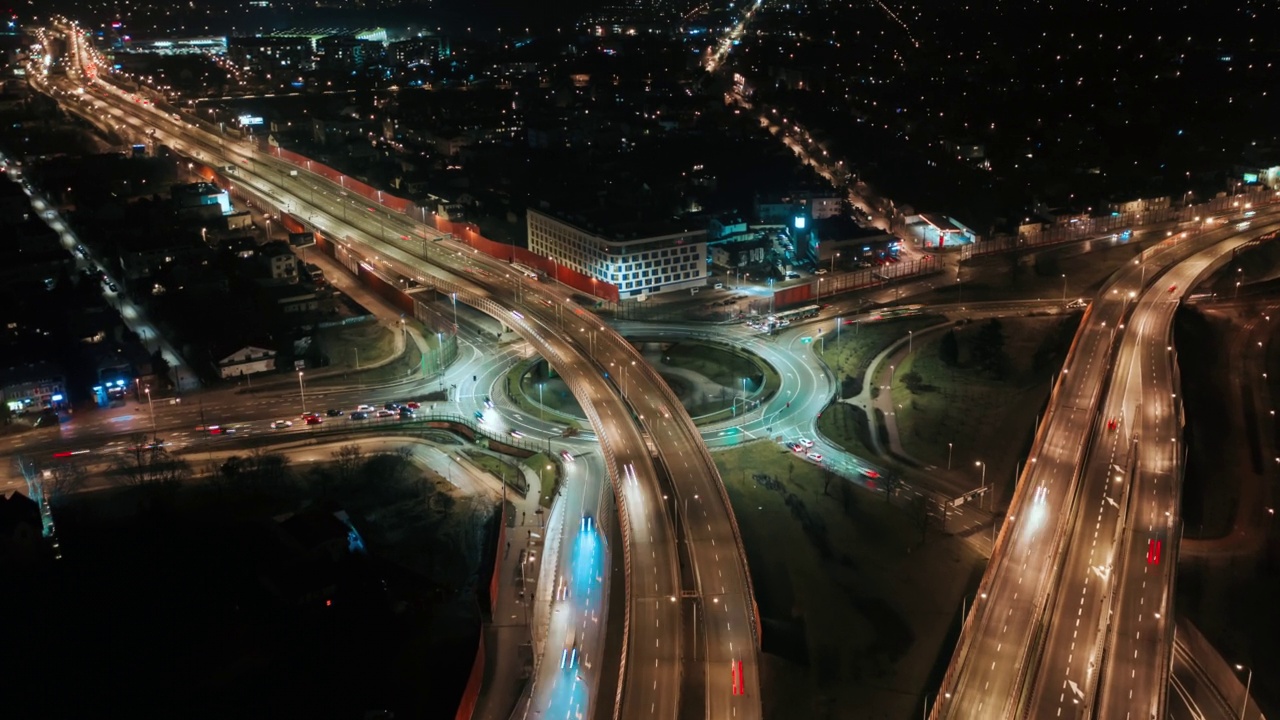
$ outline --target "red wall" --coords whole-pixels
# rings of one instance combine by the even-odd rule
[[[566,267],[559,266],[551,260],[534,254],[526,249],[492,241],[482,236],[477,227],[469,223],[457,223],[443,219],[433,213],[431,217],[437,230],[448,233],[471,247],[492,257],[510,262],[519,262],[541,270],[558,281],[580,291],[611,302],[618,302],[619,295],[616,287]],[[376,189],[317,161],[281,147],[266,147],[265,151],[298,167],[323,176],[332,181],[341,184],[350,193],[402,214],[419,213],[419,208],[410,201]],[[291,228],[291,232],[302,232]]]
[[[774,297],[774,306],[776,310],[780,310],[792,305],[797,305],[810,302],[813,297],[811,284],[807,283],[776,291]]]
[[[507,505],[504,501],[501,506],[499,531],[494,561],[495,563],[489,585],[489,609],[491,618],[496,610],[498,603],[499,581],[502,568],[502,561],[506,551],[505,547],[507,527]]]
[[[359,279],[374,292],[403,312],[410,315],[414,313],[413,298],[385,280],[375,272],[369,271],[362,262],[359,266]]]
[[[290,233],[301,233],[306,232],[305,226],[293,216],[286,213],[281,213],[281,223],[286,230]]]
[[[482,632],[475,659],[454,720],[471,720],[477,704],[486,661],[485,656],[484,637]]]

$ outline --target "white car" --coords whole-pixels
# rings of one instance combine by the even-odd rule
[[[510,430],[511,437],[516,438],[521,438],[525,436],[521,431],[517,430]]]
[[[560,454],[563,460],[567,463],[572,463],[575,461],[574,457],[570,452],[566,450],[561,450]]]
[[[810,448],[814,447],[814,442],[811,440],[805,438],[801,438],[797,441],[806,448]]]
[[[361,412],[373,412],[377,409],[370,405],[366,404],[362,404],[357,406],[356,411]]]
[[[272,429],[284,429],[288,428],[292,426],[292,421],[286,420],[276,420],[271,425]]]
[[[820,464],[823,460],[823,456],[819,453],[815,452],[810,452],[807,456],[810,460]]]

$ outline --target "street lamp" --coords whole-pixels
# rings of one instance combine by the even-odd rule
[[[1235,664],[1234,668],[1238,671],[1247,670],[1248,674],[1245,689],[1244,696],[1242,700],[1239,716],[1239,720],[1244,720],[1250,692],[1253,672],[1252,668],[1241,664]]]
[[[834,272],[834,268],[836,260],[840,257],[840,253],[836,252],[832,257],[831,262],[831,272]]]
[[[454,323],[455,333],[458,327],[457,312],[457,292],[452,292],[451,296],[453,307]]]
[[[148,400],[149,412],[153,434],[153,443],[155,442],[157,433],[155,420],[154,409],[149,386],[144,391]]]
[[[987,465],[984,461],[979,460],[975,462],[975,466],[980,465],[982,468],[980,486],[980,490],[985,490],[985,476]],[[985,492],[981,492],[982,497],[980,500],[980,507],[985,507]]]
[[[539,411],[540,421],[543,421],[544,419],[543,392],[544,382],[538,382],[539,398]]]
[[[909,339],[909,349],[908,354],[911,354],[913,351],[913,331],[908,329]]]
[[[1062,301],[1065,303],[1067,288],[1067,276],[1064,274],[1062,274],[1063,284],[1063,290]]]
[[[303,376],[304,375],[303,371],[299,371],[298,376],[300,392],[300,400],[303,414],[306,414],[305,396],[305,392]]]
[[[948,441],[948,458],[947,469],[951,471],[952,465],[952,459],[953,443]]]

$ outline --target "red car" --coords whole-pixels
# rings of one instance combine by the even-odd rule
[[[1170,286],[1168,292],[1172,293],[1177,289],[1177,285],[1175,284]]]
[[[1117,429],[1118,425],[1117,419],[1113,418],[1108,420],[1108,430],[1114,431]]]
[[[322,424],[323,420],[320,416],[313,415],[306,418],[306,425],[317,425]]]

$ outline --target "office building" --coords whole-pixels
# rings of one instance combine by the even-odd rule
[[[637,298],[652,294],[705,286],[707,275],[706,229],[687,229],[676,223],[608,223],[582,215],[557,215],[545,210],[529,209],[527,222],[529,250],[586,275],[611,284],[618,288],[620,299]]]

